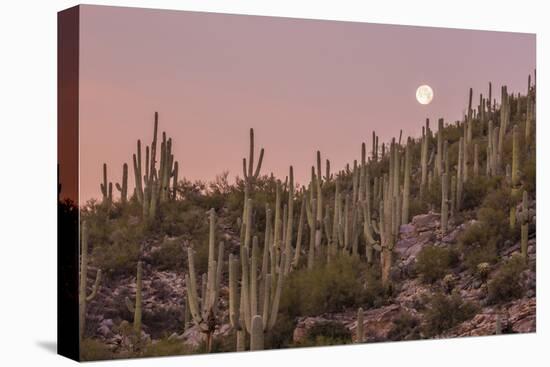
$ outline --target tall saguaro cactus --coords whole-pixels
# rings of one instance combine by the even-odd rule
[[[282,251],[279,257],[276,242],[266,235],[268,242],[264,244],[264,254],[260,274],[258,274],[259,262],[259,252],[258,237],[250,239],[251,231],[245,228],[243,232],[244,236],[240,250],[241,275],[240,300],[241,305],[237,306],[238,293],[237,284],[238,261],[231,254],[229,258],[229,288],[230,323],[237,332],[237,350],[244,350],[243,342],[245,330],[251,337],[251,350],[263,349],[263,334],[271,330],[276,323],[285,271],[287,251]],[[266,231],[271,231],[270,216],[267,218]],[[252,199],[248,198],[247,206],[252,207]],[[251,223],[250,210],[249,217],[246,223]],[[271,262],[271,273],[267,268]],[[252,241],[252,249],[248,246]]]
[[[526,262],[528,258],[528,235],[529,219],[530,221],[529,214],[528,199],[528,195],[527,191],[523,191],[522,208],[520,215],[521,229],[521,253]]]
[[[162,133],[162,139],[160,149],[160,160],[158,170],[157,169],[158,119],[158,113],[155,111],[154,118],[153,138],[150,146],[146,146],[145,155],[145,172],[142,171],[142,158],[141,141],[137,140],[137,151],[133,155],[133,161],[135,185],[135,193],[138,200],[142,205],[142,216],[145,221],[149,221],[154,220],[157,213],[157,208],[160,203],[164,202],[170,198],[175,198],[177,185],[178,163],[175,159],[172,153],[172,139],[167,137],[165,132]],[[173,179],[173,186],[170,188],[170,180]]]
[[[248,217],[247,212],[248,208],[247,203],[253,192],[255,183],[260,174],[262,164],[264,155],[264,148],[261,148],[259,158],[257,164],[255,164],[254,156],[255,154],[254,149],[255,151],[254,129],[252,127],[249,132],[249,154],[248,161],[246,157],[242,159],[243,169],[243,178],[245,185],[244,190],[244,194],[242,224],[241,228],[245,228],[246,221]]]
[[[80,264],[80,275],[79,298],[79,339],[82,340],[84,334],[86,318],[86,311],[87,303],[93,300],[97,295],[102,274],[101,269],[97,270],[95,281],[92,287],[92,292],[88,295],[87,291],[88,265],[88,230],[86,222],[84,221],[81,226],[81,241]]]
[[[135,304],[132,304],[128,297],[126,300],[126,304],[129,311],[134,314],[134,319],[133,326],[134,332],[137,338],[141,338],[142,312],[142,262],[138,261],[137,265],[136,278],[136,287]]]
[[[357,314],[357,325],[356,332],[357,330],[356,341],[358,343],[363,343],[364,341],[364,313],[363,308],[359,308]]]
[[[121,196],[121,202],[123,203],[127,202],[127,198],[128,180],[128,167],[127,163],[123,163],[123,167],[122,184],[116,183],[116,185],[115,185]]]
[[[447,232],[448,218],[448,181],[448,173],[446,172],[442,174],[441,184],[442,189],[441,212],[441,229],[443,235]]]
[[[188,301],[192,318],[195,323],[205,335],[207,353],[212,351],[213,334],[220,322],[218,312],[218,301],[219,291],[222,273],[224,250],[223,242],[220,242],[218,250],[218,261],[215,260],[215,213],[214,209],[210,209],[209,214],[209,241],[208,264],[208,271],[203,277],[206,281],[205,287],[202,287],[200,303],[197,288],[197,284],[194,259],[194,252],[192,248],[188,248],[188,256],[189,272],[186,276],[185,280],[188,294]]]
[[[107,207],[109,207],[112,202],[112,191],[113,187],[112,182],[108,182],[107,173],[107,165],[105,162],[103,165],[103,183],[100,184],[100,188],[102,193],[103,199],[102,203]]]

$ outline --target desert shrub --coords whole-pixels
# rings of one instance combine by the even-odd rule
[[[83,361],[106,360],[114,359],[114,355],[107,345],[100,341],[95,339],[85,338],[82,341],[80,348],[80,357]]]
[[[372,264],[366,269],[365,275],[364,305],[368,307],[379,307],[385,304],[387,301],[388,291],[382,286],[381,277],[381,273],[380,269],[379,264]]]
[[[145,357],[156,357],[178,355],[183,355],[190,354],[193,352],[192,348],[186,345],[179,340],[175,339],[170,340],[166,338],[154,342],[156,343],[151,343],[146,346],[140,356]]]
[[[515,240],[517,236],[516,232],[510,230],[508,221],[509,215],[508,208],[501,208],[501,202],[497,200],[502,194],[490,195],[484,201],[485,206],[479,209],[477,213],[478,221],[469,225],[463,233],[459,237],[459,242],[465,257],[465,263],[472,272],[475,272],[478,264],[485,262],[490,263],[494,263],[497,258],[497,250],[504,245],[506,240]],[[503,198],[504,201],[509,200]],[[501,193],[501,190],[496,191]]]
[[[497,258],[496,238],[491,236],[485,223],[479,221],[469,225],[459,237],[459,241],[462,250],[465,256],[465,263],[471,271],[475,272],[479,263],[494,263]]]
[[[306,338],[296,345],[301,347],[312,346],[320,346],[335,345],[350,344],[352,341],[352,336],[350,330],[345,327],[341,322],[335,321],[330,321],[326,320],[315,324],[307,331]]]
[[[466,210],[473,209],[481,205],[486,196],[488,192],[495,190],[500,182],[500,179],[491,177],[483,176],[473,176],[466,181],[463,188],[462,207],[461,205],[462,210]]]
[[[523,288],[520,279],[521,273],[527,268],[524,260],[519,254],[514,256],[503,265],[501,267],[492,279],[488,283],[488,302],[494,304],[509,301],[521,297],[523,293]]]
[[[364,273],[365,267],[358,258],[343,255],[332,259],[331,264],[318,264],[311,270],[305,269],[293,272],[286,281],[281,299],[281,313],[293,316],[310,316],[328,312],[336,312],[341,311],[348,307],[364,303],[366,298],[366,294],[358,274]]]
[[[420,339],[420,323],[418,318],[414,316],[410,313],[406,311],[401,311],[398,315],[393,321],[392,327],[388,335],[388,339],[394,341]]]
[[[171,240],[165,239],[160,246],[160,247],[151,253],[152,264],[160,270],[165,270],[184,271],[187,267],[186,260],[186,253],[181,240]]]
[[[165,203],[160,211],[158,220],[156,226],[161,235],[176,236],[181,236],[187,239],[203,240],[207,237],[208,231],[208,216],[207,212],[210,208],[200,207],[184,202],[177,202],[175,203]]]
[[[420,251],[417,257],[415,266],[416,270],[421,276],[423,281],[429,283],[433,283],[441,278],[449,272],[450,267],[457,263],[457,253],[447,248],[432,246],[427,246]]]
[[[287,348],[292,344],[293,340],[293,336],[294,330],[296,326],[296,320],[294,316],[291,316],[285,312],[280,312],[277,318],[277,321],[271,330],[265,335],[264,344],[265,349],[276,349]]]
[[[425,328],[424,332],[429,336],[435,336],[473,317],[478,312],[478,306],[468,301],[464,302],[458,293],[447,296],[441,293],[435,293],[428,301],[427,307],[424,312],[425,322]]]
[[[127,275],[135,272],[137,262],[140,255],[140,245],[136,242],[124,240],[120,240],[110,244],[103,244],[94,248],[93,255],[94,263],[107,274],[116,275]]]

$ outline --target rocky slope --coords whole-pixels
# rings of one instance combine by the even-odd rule
[[[454,226],[451,222],[448,234],[443,237],[439,231],[439,213],[430,213],[413,217],[411,223],[400,226],[400,239],[396,245],[396,264],[393,277],[400,280],[400,286],[391,304],[376,308],[365,309],[364,316],[365,342],[379,342],[393,340],[407,340],[424,338],[420,326],[423,322],[422,297],[446,286],[440,281],[432,285],[423,284],[415,273],[415,263],[420,250],[429,245],[448,247],[458,246],[457,238],[467,225]],[[462,299],[472,301],[480,306],[476,315],[470,319],[437,336],[442,338],[462,336],[490,335],[495,333],[498,322],[503,333],[517,333],[534,332],[536,327],[536,290],[535,272],[526,269],[521,275],[524,290],[524,297],[498,306],[486,305],[487,286],[465,269],[459,269],[446,278],[448,283],[451,278],[453,291],[459,293]],[[201,342],[201,334],[192,322],[185,324],[185,303],[186,291],[183,272],[160,271],[153,268],[148,260],[159,244],[153,243],[144,248],[143,307],[143,336],[154,341],[163,338],[177,339],[195,347]],[[89,306],[86,333],[107,343],[114,351],[127,349],[130,343],[125,335],[125,324],[132,321],[133,316],[127,308],[125,298],[133,299],[135,292],[135,277],[122,277],[102,285],[99,295]],[[300,343],[306,336],[311,327],[321,322],[336,321],[348,328],[355,337],[357,325],[357,309],[335,314],[326,314],[298,319],[293,338],[295,343]],[[216,335],[227,335],[231,332],[227,316],[227,286],[221,288],[221,307],[225,322],[217,331]],[[219,225],[224,233],[227,249],[236,252],[238,248],[238,239],[229,226],[220,221]],[[416,323],[396,336],[394,325],[404,313],[412,317]],[[529,241],[529,269],[533,269],[536,255],[536,239],[532,237]],[[501,251],[501,258],[506,259],[519,249],[519,243],[509,243]],[[490,271],[495,272],[497,268],[493,266]]]

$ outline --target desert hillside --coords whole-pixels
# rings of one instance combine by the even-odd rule
[[[121,169],[103,164],[103,181],[97,185],[102,198],[79,207],[81,223],[80,294],[81,356],[85,360],[282,348],[533,332],[536,324],[536,115],[536,90],[529,76],[526,94],[510,93],[502,86],[498,105],[492,83],[478,101],[471,89],[465,103],[468,112],[461,121],[425,121],[421,137],[398,136],[385,143],[373,131],[345,167],[331,167],[330,158],[312,150],[311,181],[305,186],[295,185],[293,166],[286,177],[275,177],[262,166],[264,156],[278,154],[261,149],[262,131],[250,129],[250,147],[242,147],[242,175],[233,183],[225,172],[212,182],[190,181],[185,178],[185,161],[201,157],[175,157],[171,151],[179,138],[160,131],[162,124],[156,113],[149,145],[139,141],[123,168],[122,182],[109,182],[109,171]],[[69,201],[60,203],[61,218],[74,221],[78,213]],[[134,177],[135,187],[129,187],[128,176]]]

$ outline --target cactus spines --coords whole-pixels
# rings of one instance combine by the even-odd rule
[[[210,209],[209,214],[209,241],[208,270],[207,274],[203,274],[203,282],[200,308],[196,283],[196,278],[194,260],[194,252],[192,248],[188,248],[188,256],[189,272],[186,276],[185,281],[188,293],[188,301],[192,317],[195,323],[205,335],[207,352],[211,352],[213,334],[219,322],[217,313],[218,311],[217,305],[223,265],[223,243],[220,243],[218,250],[218,261],[215,260],[215,213],[214,209]]]
[[[441,229],[443,235],[447,232],[448,218],[448,174],[446,171],[442,176],[441,182],[442,186],[442,190],[441,211]]]
[[[86,222],[84,221],[81,226],[81,240],[80,263],[80,275],[79,298],[79,340],[81,341],[84,334],[86,318],[86,309],[87,303],[93,300],[97,294],[102,275],[101,269],[97,270],[95,281],[92,287],[92,292],[88,295],[87,290],[88,266],[88,231]]]
[[[356,338],[356,342],[359,343],[363,343],[364,341],[364,313],[363,308],[359,308],[357,314],[357,326],[356,331],[357,333]]]
[[[128,167],[127,163],[123,163],[123,167],[122,184],[116,183],[116,185],[115,185],[121,196],[121,202],[124,203],[127,201],[127,197],[128,177]]]
[[[263,323],[262,316],[258,315],[254,315],[252,319],[251,332],[251,336],[250,341],[251,339],[250,350],[252,351],[259,350],[263,350],[264,346],[264,336]]]

